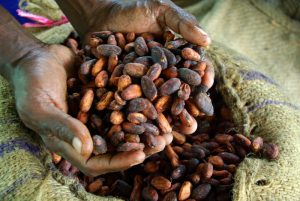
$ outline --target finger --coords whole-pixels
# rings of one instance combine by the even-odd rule
[[[188,41],[195,44],[203,46],[208,46],[211,42],[211,40],[207,33],[199,27],[197,21],[194,16],[191,15],[182,9],[175,5],[173,6],[165,6],[163,10],[162,8],[161,10],[159,18],[159,22],[163,28],[165,25],[177,33],[181,35]]]
[[[91,136],[87,128],[83,123],[67,114],[60,110],[55,107],[51,107],[47,109],[46,114],[42,115],[45,117],[40,121],[40,134],[47,134],[51,133],[58,138],[68,143],[73,146],[76,151],[83,156],[90,156],[92,152],[93,148],[93,144]]]
[[[142,163],[145,159],[145,155],[143,151],[133,151],[129,152],[122,152],[115,155],[105,154],[107,155],[101,155],[93,157],[88,160],[87,165],[90,171],[93,175],[98,175],[112,172],[116,172],[125,170],[135,165]]]
[[[156,153],[160,152],[164,149],[166,145],[166,141],[164,137],[162,136],[155,136],[157,143],[157,145],[156,146],[152,148],[153,147],[146,147],[144,150],[145,153],[147,157]]]
[[[167,145],[168,145],[172,143],[173,139],[173,135],[170,133],[166,134],[163,134],[162,137],[164,138],[166,146]]]

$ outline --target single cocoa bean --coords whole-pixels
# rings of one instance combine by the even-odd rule
[[[163,134],[164,133],[171,133],[172,131],[172,129],[169,123],[163,113],[159,113],[156,120],[157,123]]]
[[[105,154],[107,151],[107,146],[106,142],[102,137],[98,135],[95,135],[92,137],[93,141],[93,154],[97,155],[101,154]]]
[[[170,181],[164,177],[162,176],[158,176],[154,177],[151,181],[151,185],[155,187],[155,188],[159,190],[163,190],[171,188],[171,181]]]
[[[184,144],[186,141],[186,136],[178,132],[174,131],[172,131],[173,139],[175,143],[180,144]]]
[[[136,175],[134,178],[134,182],[133,189],[130,196],[130,201],[140,201],[142,198],[142,188],[143,180],[141,176],[140,175]]]
[[[139,135],[131,134],[126,134],[125,137],[124,141],[126,142],[133,143],[140,143],[140,139]]]
[[[108,82],[108,75],[107,71],[104,70],[99,73],[98,74],[95,79],[95,83],[96,87],[102,88],[107,86]]]
[[[179,76],[179,78],[186,83],[193,86],[197,86],[201,84],[201,78],[199,74],[192,70],[185,68],[181,68],[178,70]]]
[[[172,191],[168,193],[167,193],[164,197],[162,201],[177,201],[177,196],[176,192]]]
[[[126,39],[128,43],[129,43],[134,41],[135,39],[135,33],[133,32],[129,32],[128,34],[127,32]]]
[[[143,56],[147,54],[149,51],[149,50],[144,38],[140,36],[141,37],[137,37],[135,41],[135,51],[139,56]]]
[[[127,120],[132,123],[137,124],[145,123],[147,120],[147,118],[144,114],[135,112],[136,113],[131,113],[127,116]]]
[[[146,66],[151,66],[153,64],[152,57],[150,56],[142,56],[144,57],[139,57],[134,60],[134,63],[138,63],[142,64]]]
[[[180,39],[173,40],[166,43],[165,46],[167,49],[173,49],[171,50],[179,48],[182,46],[183,46],[187,44],[187,41],[183,39],[179,38]]]
[[[171,114],[175,116],[176,116],[183,112],[185,104],[184,100],[183,100],[179,98],[175,99],[172,105],[171,110]]]
[[[201,113],[200,111],[195,104],[192,99],[190,99],[185,102],[187,111],[194,117],[198,117]]]
[[[131,84],[132,84],[132,81],[130,76],[126,75],[122,75],[122,77],[121,75],[118,81],[118,87],[117,85],[118,91],[122,91],[126,88]]]
[[[126,74],[132,77],[139,78],[146,74],[148,69],[144,64],[136,63],[127,63],[124,68],[123,73],[124,74]]]
[[[116,33],[115,35],[117,43],[117,45],[123,49],[124,49],[124,48],[126,44],[126,40],[123,34],[121,33]]]
[[[203,93],[199,93],[195,95],[193,99],[195,103],[200,110],[200,111],[205,113],[206,115],[211,116],[214,114],[214,110],[211,100],[207,95],[208,94]]]
[[[152,103],[148,100],[146,98],[147,107],[143,110],[143,114],[149,119],[154,120],[157,118],[158,114],[155,108]]]
[[[257,153],[258,153],[262,150],[264,143],[262,138],[260,137],[258,137],[254,139],[251,145],[251,148],[252,152]]]
[[[97,52],[96,50],[97,54],[95,56],[98,58],[102,57],[100,56],[104,56],[108,57],[112,55],[113,54],[120,55],[122,51],[123,50],[119,47],[115,45],[103,44],[98,46],[97,47]]]
[[[177,68],[173,66],[174,67],[170,67],[162,71],[162,75],[164,75],[164,77],[168,79],[173,78],[179,77],[178,76],[178,72]]]
[[[91,70],[91,73],[93,77],[96,77],[99,72],[102,71],[107,63],[107,58],[103,56],[101,56],[94,65]]]
[[[210,163],[214,166],[219,167],[223,167],[224,163],[223,159],[219,156],[211,156],[208,158],[208,162]]]
[[[272,143],[264,143],[263,151],[263,155],[267,158],[271,160],[276,159],[279,157],[279,147],[276,145]]]
[[[90,89],[86,91],[81,100],[80,105],[80,109],[81,111],[86,113],[87,112],[89,111],[92,105],[94,98],[94,93],[92,89]]]
[[[118,65],[118,60],[119,62],[118,57],[118,55],[114,54],[113,54],[109,57],[107,67],[108,72],[112,73],[117,65]]]
[[[121,96],[123,99],[127,101],[130,100],[141,97],[142,95],[142,90],[140,86],[141,85],[133,84],[131,86],[130,84],[127,88],[122,91]]]
[[[122,131],[117,132],[113,133],[110,139],[110,140],[112,144],[112,145],[116,146],[120,144],[120,143],[124,141],[125,137],[125,133]]]
[[[168,67],[168,63],[167,58],[162,48],[161,48],[157,46],[156,46],[151,49],[151,56],[154,63],[159,63],[161,66],[163,70],[167,68]]]
[[[128,112],[132,113],[135,112],[141,112],[146,109],[146,108],[150,106],[148,105],[149,103],[147,99],[143,98],[137,98],[132,100],[129,102],[128,109],[127,107]]]
[[[191,182],[187,181],[185,181],[182,185],[179,191],[178,198],[179,201],[182,201],[188,199],[191,195],[192,190],[192,186]]]
[[[125,115],[120,111],[113,111],[110,116],[110,121],[112,124],[116,124],[116,125],[120,124],[124,121]]]
[[[232,136],[228,134],[217,134],[214,139],[215,139],[215,141],[221,144],[225,144],[229,143],[233,141],[233,136]]]
[[[158,193],[157,192],[153,187],[149,186],[148,186],[144,188],[143,188],[142,192],[142,196],[145,201],[158,201],[159,197]]]
[[[107,40],[107,44],[112,45],[118,46],[117,45],[117,43],[115,35],[110,35]]]
[[[145,132],[145,128],[143,126],[132,123],[127,122],[123,122],[122,125],[123,130],[126,132],[139,135],[140,134],[144,133]]]
[[[234,137],[235,142],[236,142],[242,146],[247,148],[251,146],[251,141],[245,136],[241,134],[235,134]]]
[[[208,195],[211,190],[211,185],[209,184],[200,184],[200,185],[193,189],[191,197],[196,200],[204,200]]]
[[[158,128],[156,128],[158,127],[150,123],[141,123],[141,127],[142,125],[145,129],[145,133],[148,133],[152,135],[159,135],[160,132]]]
[[[123,144],[118,146],[117,151],[120,152],[136,151],[138,151],[143,150],[145,146],[143,145],[145,144],[139,143],[131,143],[127,142]]]
[[[184,48],[182,51],[182,57],[185,59],[195,61],[200,61],[201,59],[200,55],[197,52],[191,48]]]
[[[141,79],[141,84],[142,90],[144,94],[150,101],[154,100],[157,96],[157,89],[153,81],[147,76],[143,76]]]
[[[177,91],[178,90],[179,90],[181,83],[181,81],[177,78],[172,78],[170,79],[163,84],[160,88],[160,94],[163,96],[170,95]]]
[[[96,105],[96,109],[100,111],[101,111],[107,108],[112,101],[114,96],[114,93],[110,91],[108,92],[107,92],[102,96],[100,100]]]
[[[171,178],[175,180],[182,178],[185,174],[186,172],[186,166],[184,165],[180,165],[174,169],[171,174]]]
[[[170,96],[163,96],[161,97],[160,97],[157,101],[155,105],[155,107],[158,113],[161,113],[165,111],[170,108],[171,108],[172,102],[172,97]]]
[[[158,79],[162,71],[161,65],[157,63],[156,63],[150,67],[146,75],[153,81],[157,79],[157,77]]]

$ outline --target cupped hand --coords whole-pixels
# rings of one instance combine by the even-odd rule
[[[207,33],[204,32],[200,27],[195,17],[174,4],[171,0],[121,0],[123,1],[115,0],[107,0],[105,1],[99,1],[98,5],[94,7],[88,17],[89,25],[86,34],[98,31],[110,30],[116,32],[132,32],[139,33],[148,32],[156,34],[161,34],[168,28],[179,34],[188,41],[197,45],[206,46],[210,44],[211,40]]]
[[[60,155],[77,167],[83,172],[88,175],[95,176],[106,173],[124,170],[134,165],[141,163],[145,158],[144,152],[140,151],[122,153],[115,155],[105,155],[90,157],[93,150],[93,144],[90,133],[86,126],[76,119],[67,114],[66,89],[67,74],[73,71],[75,57],[69,49],[60,45],[52,45],[48,46],[44,45],[31,51],[18,61],[15,65],[12,81],[14,87],[17,111],[21,119],[25,125],[40,135],[49,150]]]

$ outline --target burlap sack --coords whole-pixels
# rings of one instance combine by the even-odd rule
[[[223,96],[226,103],[232,111],[236,122],[240,131],[248,135],[253,134],[264,138],[279,145],[281,151],[279,160],[270,162],[264,159],[255,158],[248,156],[240,165],[237,172],[233,191],[234,201],[242,201],[255,200],[298,201],[300,197],[300,162],[299,158],[300,150],[300,122],[299,109],[289,102],[289,98],[282,93],[282,88],[276,82],[260,73],[249,69],[255,67],[253,63],[235,53],[214,43],[210,48],[209,55],[215,65],[216,73],[216,82],[217,88]],[[32,133],[22,125],[15,110],[13,94],[6,81],[0,78],[0,95],[1,99],[0,110],[0,200],[117,200],[113,198],[104,198],[95,196],[88,193],[74,179],[63,176],[51,162],[50,157],[37,134]]]

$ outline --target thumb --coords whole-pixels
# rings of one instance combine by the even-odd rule
[[[208,46],[211,42],[211,40],[207,33],[198,26],[198,23],[195,17],[182,9],[175,5],[170,5],[172,6],[168,6],[162,7],[164,8],[160,10],[159,19],[159,23],[160,23],[162,27],[167,27],[171,29],[177,33],[181,35],[188,41],[195,44],[203,46]]]
[[[47,110],[47,113],[41,121],[40,126],[40,130],[41,134],[49,135],[50,133],[59,139],[64,141],[71,145],[75,150],[83,156],[90,156],[93,150],[93,144],[91,136],[88,129],[83,123],[55,107],[51,107],[51,108]]]

